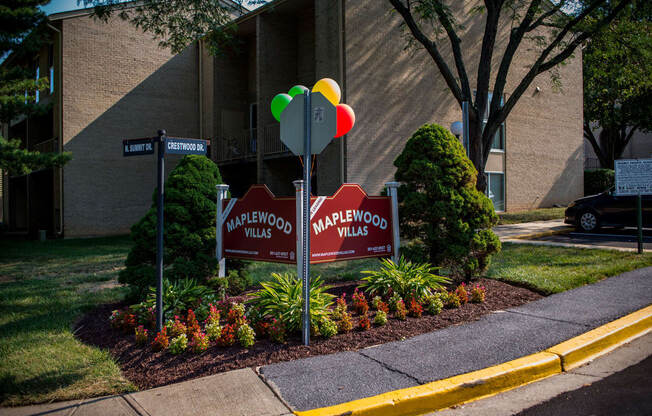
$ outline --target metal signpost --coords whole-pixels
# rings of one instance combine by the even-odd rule
[[[652,194],[652,159],[623,159],[619,160],[615,160],[615,195],[619,196],[636,195],[638,238],[637,250],[639,254],[643,253],[642,209],[642,195],[648,195]]]
[[[166,130],[159,130],[156,138],[129,139],[123,140],[123,156],[133,156],[154,154],[153,144],[158,142],[157,187],[157,249],[156,272],[157,279],[156,320],[156,331],[161,332],[163,324],[163,306],[162,302],[163,284],[163,247],[164,225],[164,173],[165,155],[166,153],[187,155],[185,154],[205,155],[207,150],[206,140],[166,137]]]

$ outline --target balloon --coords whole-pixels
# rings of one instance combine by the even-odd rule
[[[337,83],[333,80],[329,78],[323,78],[316,83],[313,87],[312,92],[321,92],[334,106],[338,105],[341,97],[341,93],[340,88]]]
[[[276,95],[273,99],[271,103],[271,110],[274,117],[278,121],[280,121],[280,118],[283,111],[285,109],[292,99],[288,94],[281,93]]]
[[[295,95],[304,93],[304,91],[308,90],[308,88],[302,85],[295,85],[289,90],[288,94],[293,98]]]
[[[335,138],[338,138],[346,134],[350,131],[353,126],[355,122],[355,116],[354,112],[352,108],[346,104],[340,104],[336,106],[336,111],[337,125]]]

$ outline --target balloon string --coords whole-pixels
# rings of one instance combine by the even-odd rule
[[[311,179],[314,171],[316,156],[317,155],[312,155],[312,161],[311,168],[310,177]],[[302,168],[304,167],[303,159],[300,155],[299,158]]]

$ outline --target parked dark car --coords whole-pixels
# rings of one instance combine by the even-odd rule
[[[599,194],[581,198],[571,203],[565,211],[565,223],[575,225],[579,230],[587,232],[595,231],[604,226],[624,227],[629,226],[637,226],[636,206],[637,206],[636,196],[617,196],[613,194],[613,189]],[[642,195],[642,207],[643,227],[652,227],[652,195]]]

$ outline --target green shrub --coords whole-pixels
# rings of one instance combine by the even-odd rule
[[[615,174],[613,169],[593,169],[584,171],[584,195],[592,195],[601,193],[611,188],[615,182]]]
[[[435,270],[431,265],[424,263],[412,263],[401,256],[398,263],[394,263],[391,259],[381,259],[381,270],[362,271],[362,273],[368,275],[362,279],[364,282],[360,286],[370,293],[376,293],[382,296],[387,296],[391,293],[395,293],[405,299],[413,295],[420,299],[432,294],[436,290],[443,288],[443,284],[451,282],[448,278],[436,275],[431,272]]]
[[[387,313],[381,310],[378,310],[374,318],[374,324],[378,326],[386,325],[387,321]]]
[[[215,341],[220,338],[222,328],[219,323],[220,322],[212,321],[205,326],[206,333],[210,341]]]
[[[247,324],[242,324],[237,330],[237,337],[239,342],[242,347],[247,348],[251,347],[255,341],[255,333],[253,329]]]
[[[281,321],[288,332],[299,331],[302,327],[302,312],[303,308],[302,281],[294,275],[287,273],[282,274],[272,273],[273,280],[268,282],[261,282],[262,289],[254,293],[249,301],[255,307],[260,309],[263,315],[270,316]],[[311,323],[318,323],[330,313],[329,307],[333,302],[334,295],[325,292],[332,286],[324,286],[320,277],[311,279],[310,286],[310,315]]]
[[[329,338],[337,334],[337,324],[329,318],[325,316],[322,320],[319,327],[321,335],[325,338]]]
[[[432,315],[437,315],[443,310],[444,304],[439,293],[436,293],[426,298],[424,303],[426,312]]]
[[[187,349],[188,342],[186,334],[182,334],[170,340],[169,349],[170,353],[175,354],[179,354],[183,352]]]
[[[194,309],[199,320],[204,320],[208,315],[209,303],[217,303],[218,299],[216,295],[207,287],[199,284],[193,279],[184,279],[176,281],[171,281],[164,278],[163,287],[163,316],[164,320],[168,320],[172,319],[177,315],[182,315],[189,309]],[[150,308],[155,310],[156,302],[156,287],[150,287],[145,300],[139,304],[132,307],[139,310],[144,309],[146,310]]]
[[[215,249],[215,231],[216,185],[222,182],[217,165],[205,156],[188,155],[184,157],[170,174],[165,184],[164,227],[164,254],[165,276],[172,281],[189,278],[205,281],[217,272],[217,263],[214,255]],[[131,285],[135,295],[142,297],[146,289],[155,284],[156,239],[157,223],[156,190],[151,208],[143,218],[131,228],[131,235],[134,245],[127,257],[125,269],[120,272],[118,281]]]
[[[399,294],[395,293],[389,298],[389,307],[390,311],[394,312],[398,309],[398,304],[403,301],[402,297]]]
[[[447,267],[456,280],[468,279],[485,271],[489,264],[491,254],[498,252],[501,246],[498,238],[490,229],[499,221],[491,201],[475,188],[477,172],[468,158],[460,142],[447,130],[440,126],[426,124],[417,130],[407,142],[403,150],[394,163],[397,168],[395,179],[403,184],[399,188],[401,230],[405,238],[421,240],[426,247],[430,263]]]

